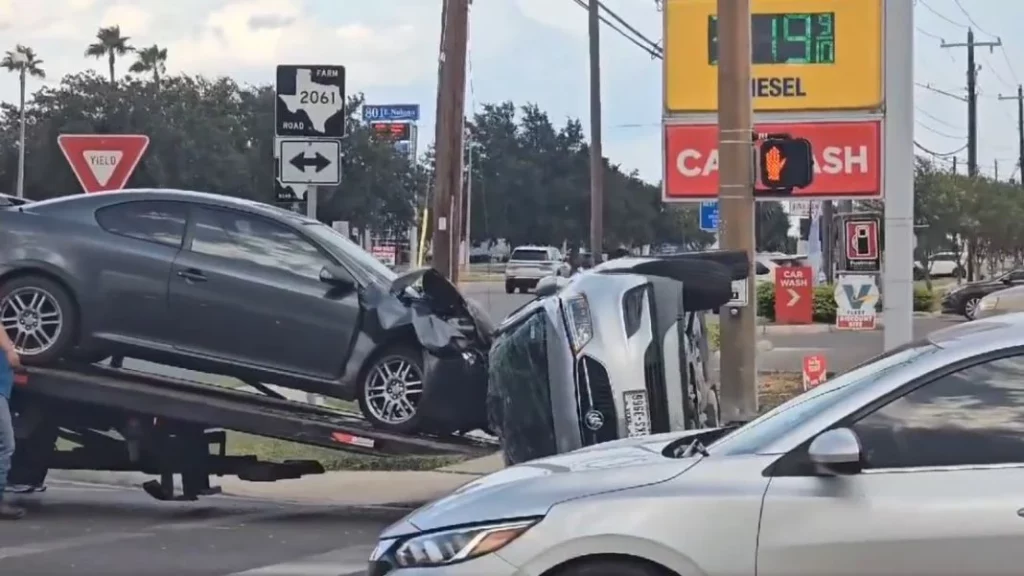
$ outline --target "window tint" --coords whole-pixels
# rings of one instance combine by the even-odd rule
[[[940,253],[932,256],[932,261],[938,262],[941,261],[947,261],[951,262],[956,260],[955,254],[945,253]]]
[[[543,249],[515,249],[511,255],[510,260],[523,261],[545,261],[549,258],[547,250]]]
[[[328,261],[315,246],[294,231],[261,217],[224,210],[197,209],[195,213],[195,225],[191,248],[193,252],[236,260],[245,260],[257,265],[281,269],[309,278],[318,279],[320,271]]]
[[[857,422],[853,428],[860,438],[864,450],[866,466],[870,468],[891,468],[1024,463],[1024,355],[997,360],[970,367],[922,386],[888,404]]]
[[[185,205],[177,202],[145,201],[123,203],[98,209],[96,213],[96,220],[103,229],[111,233],[172,246],[180,246],[184,235],[187,213]]]

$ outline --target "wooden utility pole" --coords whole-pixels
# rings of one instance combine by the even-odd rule
[[[601,100],[600,59],[600,2],[596,0],[589,0],[588,17],[589,41],[590,95],[590,126],[591,130],[590,155],[590,250],[595,265],[600,262],[603,251],[603,200],[604,196],[603,181],[602,123]]]
[[[751,87],[751,0],[717,0],[719,44],[718,87],[719,169],[720,242],[723,249],[747,251],[751,272],[747,280],[748,306],[724,308],[720,317],[721,333],[721,391],[722,416],[725,421],[747,421],[757,416],[756,335],[756,298],[754,266],[755,246],[754,226],[755,202],[753,194],[754,172],[752,148],[753,122]]]
[[[434,217],[433,226],[433,255],[432,266],[445,277],[454,281],[458,279],[457,251],[459,234],[455,210],[462,192],[462,160],[465,86],[466,74],[469,0],[444,0],[444,25],[442,31],[442,47],[439,59],[440,72],[439,76],[435,140],[435,170],[433,204]]]
[[[999,100],[1015,100],[1017,103],[1018,127],[1018,169],[1021,173],[1019,177],[1023,187],[1024,185],[1024,86],[1018,85],[1016,96],[1007,96],[999,95]]]

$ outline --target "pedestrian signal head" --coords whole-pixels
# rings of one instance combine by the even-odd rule
[[[805,188],[813,182],[813,156],[810,143],[807,139],[799,138],[769,138],[758,142],[758,164],[762,186],[774,190],[790,190],[794,188]]]

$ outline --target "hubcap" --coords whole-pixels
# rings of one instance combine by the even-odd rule
[[[48,292],[40,288],[27,287],[16,290],[7,295],[0,304],[0,323],[20,355],[32,356],[44,353],[52,347],[59,337],[63,328],[63,313],[56,299]]]
[[[383,422],[390,424],[399,424],[412,418],[415,414],[423,389],[422,375],[418,367],[403,357],[388,357],[379,361],[369,374],[364,393],[367,406],[373,416]]]
[[[972,298],[966,302],[965,306],[965,310],[966,314],[969,318],[973,318],[975,316],[976,310],[978,303],[978,299],[974,299]]]

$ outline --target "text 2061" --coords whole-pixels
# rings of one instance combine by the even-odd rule
[[[337,94],[329,91],[320,92],[316,91],[300,91],[300,104],[337,104]]]

